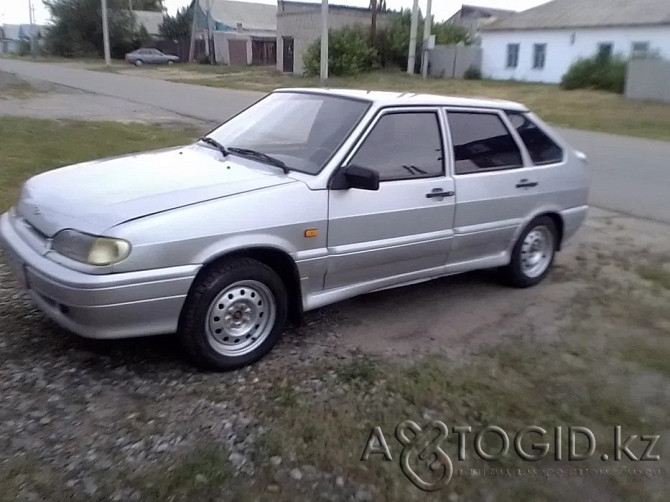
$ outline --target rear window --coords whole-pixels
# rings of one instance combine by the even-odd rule
[[[516,129],[527,149],[534,164],[538,165],[558,163],[563,161],[563,150],[536,125],[526,114],[513,112],[508,112],[508,116],[511,122]]]
[[[455,168],[456,174],[466,174],[484,171],[511,169],[523,167],[523,163],[520,149],[498,114],[474,112],[462,112],[448,112],[448,116],[455,157]]]

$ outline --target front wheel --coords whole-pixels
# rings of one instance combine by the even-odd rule
[[[522,233],[514,247],[510,264],[502,270],[505,281],[515,287],[524,288],[533,286],[541,282],[548,274],[554,261],[558,240],[556,226],[551,217],[541,216],[532,221]]]
[[[136,60],[134,63],[135,66],[138,67],[142,66],[143,65],[143,61],[141,60]]]
[[[288,307],[286,286],[275,271],[266,265],[255,260],[243,258],[216,266],[199,278],[188,297],[182,312],[178,334],[188,353],[199,365],[220,370],[232,370],[255,362],[268,353],[280,338],[286,324]]]

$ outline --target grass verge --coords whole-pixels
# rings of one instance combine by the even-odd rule
[[[0,212],[7,210],[17,199],[21,186],[29,177],[54,168],[100,158],[184,144],[198,136],[195,130],[173,130],[154,125],[128,124],[107,122],[63,121],[5,117],[0,119],[0,159]]]
[[[659,104],[627,100],[623,96],[607,92],[587,90],[565,91],[554,85],[499,81],[469,81],[431,78],[427,79],[413,78],[398,72],[375,72],[352,77],[330,79],[329,85],[334,88],[353,88],[426,93],[461,96],[478,96],[522,102],[544,119],[557,126],[670,141],[670,106]],[[282,75],[269,68],[238,69],[232,68],[214,69],[183,65],[184,78],[175,78],[172,73],[168,78],[172,81],[216,87],[223,87],[268,92],[276,88],[297,87],[319,87],[319,78]],[[202,78],[194,78],[193,71],[202,74]],[[156,67],[157,76],[163,71]]]

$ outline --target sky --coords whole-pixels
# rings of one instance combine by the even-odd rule
[[[0,0],[0,24],[20,24],[29,22],[29,0]],[[464,0],[468,4],[515,10],[524,10],[546,2],[548,0]],[[463,0],[433,0],[433,10],[436,20],[440,21],[448,18],[461,7]],[[40,0],[32,0],[32,5],[34,9],[36,22],[40,24],[48,23],[48,12]],[[329,0],[331,4],[365,7],[369,6],[369,0]],[[165,4],[170,14],[174,14],[178,8],[189,4],[191,0],[165,0]],[[391,9],[411,8],[414,0],[387,0],[387,7]],[[276,0],[255,0],[255,3],[276,4]],[[427,0],[419,0],[420,7],[425,13]],[[319,4],[321,0],[301,0]],[[203,7],[207,0],[201,0]]]

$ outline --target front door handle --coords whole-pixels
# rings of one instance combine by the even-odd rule
[[[530,183],[528,179],[522,179],[517,185],[516,183],[516,188],[530,188],[537,187],[539,183],[535,182],[531,182]]]
[[[447,197],[453,197],[456,193],[452,191],[443,191],[442,189],[436,188],[437,189],[433,189],[430,193],[426,194],[426,198],[437,198],[441,199]]]

